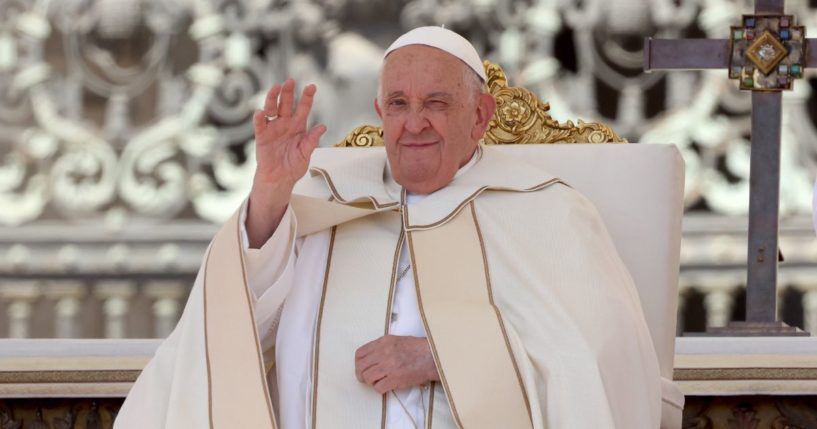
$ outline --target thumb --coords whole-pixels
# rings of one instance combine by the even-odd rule
[[[327,128],[324,124],[319,124],[319,125],[312,127],[307,133],[301,141],[300,148],[303,154],[308,157],[314,150],[318,146],[321,136],[326,132]]]

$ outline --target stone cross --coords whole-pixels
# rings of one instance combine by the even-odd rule
[[[794,16],[784,15],[784,0],[755,0],[755,15],[743,15],[741,26],[731,28],[730,39],[646,39],[644,71],[682,69],[705,69],[728,68],[730,78],[739,79],[740,89],[752,91],[749,225],[748,254],[748,274],[746,298],[746,321],[732,323],[724,328],[711,328],[707,334],[744,336],[751,335],[808,335],[776,320],[776,292],[779,248],[778,241],[780,175],[781,91],[790,89],[794,79],[801,77],[805,68],[817,66],[817,61],[810,59],[807,54],[817,48],[817,39],[805,39],[805,28],[796,26]]]

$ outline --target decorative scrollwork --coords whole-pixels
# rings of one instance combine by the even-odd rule
[[[383,131],[381,127],[369,125],[364,125],[354,129],[338,146],[341,147],[362,147],[383,146]]]
[[[560,143],[627,143],[608,126],[598,123],[588,123],[578,120],[575,126],[571,120],[562,125],[547,113],[550,108],[549,104],[541,101],[530,91],[524,88],[509,87],[505,73],[498,65],[485,60],[484,65],[488,78],[487,87],[497,102],[497,110],[490,123],[484,139],[485,144],[537,144]],[[382,128],[370,125],[355,128],[337,147],[359,147],[382,146]]]

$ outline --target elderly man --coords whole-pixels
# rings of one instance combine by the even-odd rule
[[[426,428],[658,428],[660,419],[660,388],[657,361],[632,281],[592,205],[558,179],[530,165],[478,145],[497,106],[485,89],[485,75],[478,55],[469,42],[449,30],[425,26],[403,35],[386,51],[375,109],[383,122],[385,149],[356,149],[355,156],[309,164],[325,126],[306,127],[316,87],[306,85],[296,107],[293,80],[271,88],[264,109],[254,116],[258,167],[249,200],[213,240],[181,321],[136,382],[117,420],[117,428]]]

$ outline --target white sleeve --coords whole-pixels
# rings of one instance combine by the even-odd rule
[[[297,220],[291,207],[288,207],[278,227],[270,238],[258,249],[250,249],[245,225],[247,210],[247,204],[242,205],[239,223],[240,232],[244,254],[248,285],[253,294],[255,301],[255,317],[262,343],[266,343],[265,338],[271,334],[275,327],[280,308],[291,288],[294,278],[293,274],[296,257],[295,250]]]

